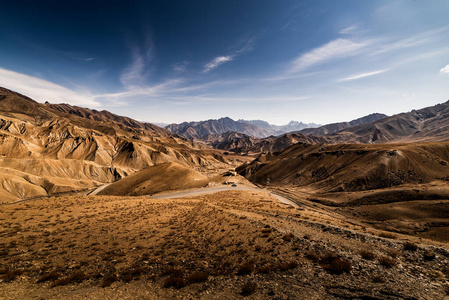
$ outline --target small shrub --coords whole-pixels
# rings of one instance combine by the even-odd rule
[[[351,271],[352,267],[352,266],[351,262],[336,255],[332,253],[328,253],[328,254],[321,258],[320,260],[320,264],[322,268],[332,274],[341,274],[345,272],[349,273]]]
[[[294,235],[290,233],[283,235],[282,238],[284,241],[289,242],[294,238]]]
[[[6,269],[6,272],[2,275],[0,277],[0,282],[11,282],[17,278],[17,277],[23,273],[23,271],[21,270],[14,270]]]
[[[171,287],[179,289],[186,286],[186,282],[185,282],[184,278],[176,275],[171,275],[171,276],[167,278],[164,282],[163,286],[166,288],[170,288]]]
[[[430,261],[434,260],[436,256],[435,253],[428,251],[426,251],[423,255],[424,260],[429,261]]]
[[[192,283],[198,283],[202,282],[207,281],[209,277],[209,273],[204,271],[198,271],[194,273],[193,273],[187,277],[187,282]]]
[[[378,259],[378,260],[381,265],[385,267],[389,268],[393,267],[396,263],[396,259],[387,256],[383,256]]]
[[[394,234],[386,232],[383,232],[379,234],[379,236],[385,238],[395,239],[398,237]]]
[[[388,249],[387,252],[389,256],[393,258],[397,258],[399,255],[400,254],[398,250],[394,249]]]
[[[114,274],[110,274],[103,278],[103,279],[100,284],[100,287],[109,287],[113,282],[117,281],[117,276]]]
[[[38,278],[37,283],[42,283],[48,281],[54,281],[58,279],[60,275],[59,272],[55,271],[51,271],[53,272],[47,273],[43,275]]]
[[[250,295],[254,293],[257,287],[256,283],[253,282],[249,280],[242,286],[240,293],[240,295],[241,295],[245,297]]]
[[[279,263],[278,267],[280,271],[285,271],[289,270],[294,269],[298,266],[298,263],[294,261],[291,261],[287,262]]]
[[[404,242],[403,249],[406,251],[411,251],[413,252],[417,250],[418,248],[419,247],[415,244],[411,242],[406,242],[405,244]]]
[[[263,274],[268,274],[276,270],[276,267],[274,265],[270,264],[266,264],[256,269],[256,273]]]
[[[385,281],[384,277],[380,276],[375,276],[371,278],[372,282],[375,283],[384,283]]]
[[[371,251],[367,249],[363,249],[359,252],[362,258],[368,260],[373,260],[375,258],[375,254]]]
[[[308,251],[304,254],[305,258],[306,258],[313,262],[317,262],[319,261],[319,257],[316,253],[311,251]]]
[[[254,263],[251,261],[249,261],[240,266],[237,272],[237,275],[246,275],[251,274],[254,270]]]
[[[52,287],[61,286],[67,285],[73,283],[80,283],[85,280],[88,279],[88,276],[83,273],[84,272],[78,271],[69,276],[56,280],[52,285]]]

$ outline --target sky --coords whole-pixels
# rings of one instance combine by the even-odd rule
[[[280,125],[292,120],[320,124],[347,121],[377,112],[391,115],[446,102],[449,98],[449,0],[374,0],[370,1],[350,0],[146,0],[45,1],[0,0],[2,13],[0,20],[0,85],[27,95],[39,102],[64,103],[100,110],[106,110],[142,121],[158,123],[176,123],[228,117],[248,120],[259,119]]]

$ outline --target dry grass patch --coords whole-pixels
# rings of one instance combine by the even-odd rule
[[[397,261],[396,259],[391,257],[386,256],[382,256],[378,258],[379,263],[383,266],[387,268],[392,268],[395,264],[396,266]]]
[[[337,274],[348,273],[352,270],[352,265],[350,261],[342,258],[337,255],[332,253],[327,254],[321,258],[319,262],[322,268],[332,274]]]

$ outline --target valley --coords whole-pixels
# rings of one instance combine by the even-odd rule
[[[448,228],[449,198],[449,145],[442,130],[435,136],[435,127],[444,122],[446,104],[412,112],[413,116],[421,116],[417,122],[420,132],[397,134],[397,127],[384,125],[404,119],[404,115],[376,119],[368,124],[345,122],[342,130],[317,136],[295,132],[259,139],[235,132],[210,135],[203,141],[180,136],[162,128],[109,113],[63,104],[41,104],[20,94],[2,88],[0,103],[0,184],[0,258],[0,298],[9,299],[43,298],[60,299],[186,298],[195,299],[292,299],[301,296],[308,299],[445,299],[449,293],[449,232]],[[387,143],[364,143],[373,128],[389,139]],[[426,136],[426,141],[404,142],[419,136]],[[324,125],[320,130],[330,130],[335,127]]]

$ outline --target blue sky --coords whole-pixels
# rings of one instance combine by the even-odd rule
[[[112,112],[144,121],[166,123],[209,119],[228,116],[234,119],[262,119],[275,124],[284,124],[292,120],[322,124],[350,120],[375,112],[393,114],[442,103],[449,98],[449,0],[404,1],[316,0],[307,1],[275,0],[115,1],[18,1],[2,1],[2,17],[0,21],[0,85],[23,93],[41,102],[65,103]]]

